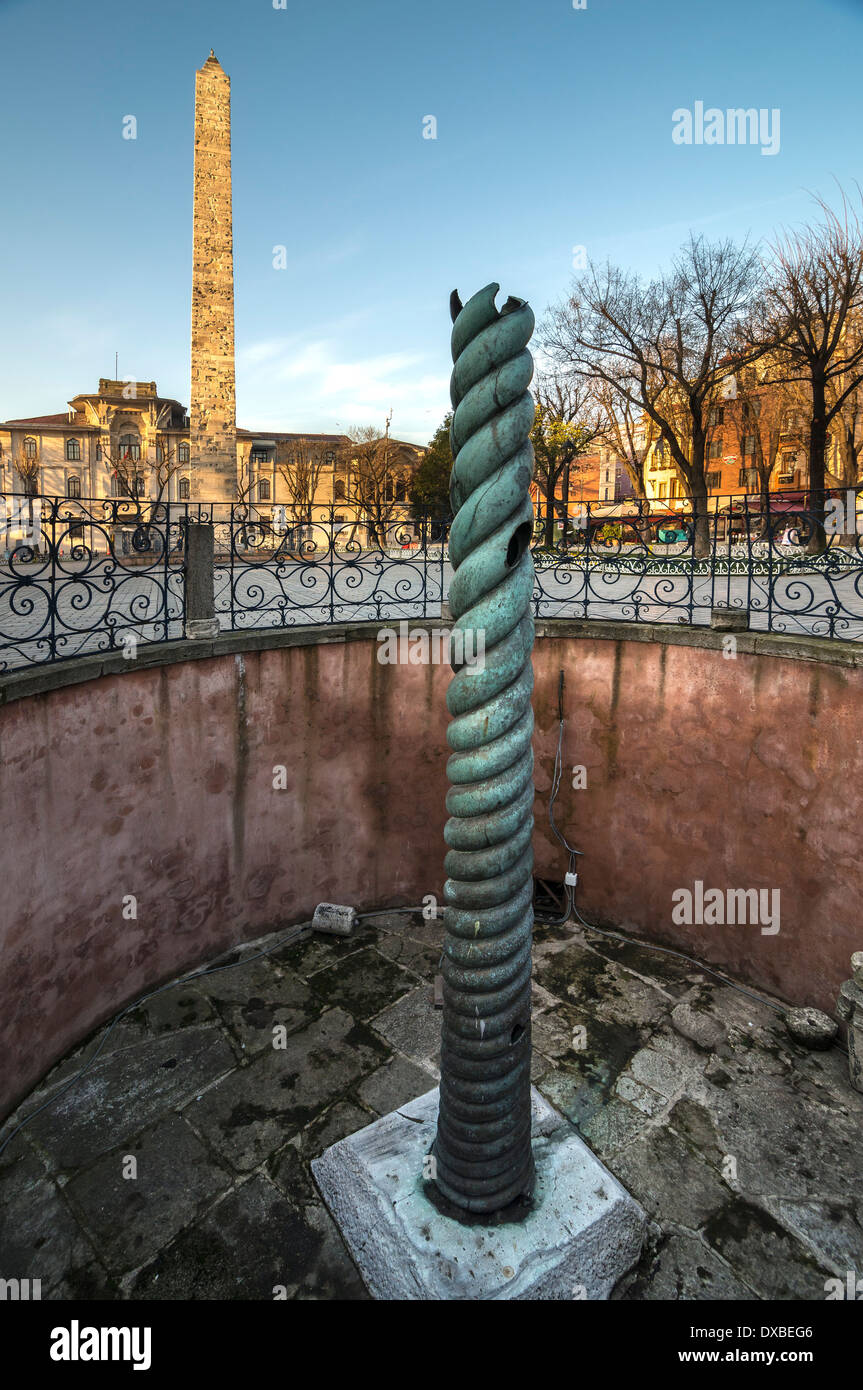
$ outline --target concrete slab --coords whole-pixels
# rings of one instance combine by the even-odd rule
[[[422,1167],[435,1133],[439,1093],[437,1088],[337,1143],[311,1164],[314,1177],[371,1294],[379,1300],[517,1300],[608,1299],[616,1283],[639,1259],[647,1224],[645,1213],[557,1112],[533,1089],[533,1144],[537,1175],[533,1209],[524,1220],[496,1225],[467,1225],[439,1213],[423,1192]]]

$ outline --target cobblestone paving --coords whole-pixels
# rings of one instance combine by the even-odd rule
[[[165,991],[124,1017],[112,1030],[95,1065],[63,1095],[60,1088],[93,1055],[102,1031],[54,1068],[2,1131],[55,1097],[0,1155],[0,1278],[41,1279],[43,1299],[273,1299],[360,1299],[368,1297],[314,1184],[308,1164],[330,1144],[436,1084],[440,1014],[434,1009],[432,983],[440,955],[442,925],[394,913],[364,922],[353,939],[277,934],[224,958],[239,965]],[[642,1261],[615,1293],[620,1299],[824,1299],[826,1280],[863,1272],[863,1209],[859,1181],[863,1151],[863,1096],[851,1089],[842,1050],[810,1054],[790,1040],[778,1014],[676,960],[577,929],[538,927],[535,947],[534,1080],[650,1213],[652,1233]]]

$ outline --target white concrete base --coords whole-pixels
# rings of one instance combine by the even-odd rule
[[[311,1165],[318,1185],[371,1294],[377,1299],[438,1300],[555,1299],[607,1299],[616,1283],[639,1259],[647,1223],[646,1214],[558,1113],[533,1089],[533,1146],[537,1175],[533,1208],[523,1222],[469,1226],[440,1214],[423,1192],[422,1161],[433,1143],[439,1101],[437,1088],[335,1144]]]

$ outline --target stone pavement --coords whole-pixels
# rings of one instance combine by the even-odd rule
[[[442,926],[415,915],[390,914],[365,921],[352,939],[275,934],[221,959],[237,966],[168,990],[135,1009],[115,1026],[92,1070],[16,1135],[0,1158],[0,1278],[41,1279],[43,1299],[363,1299],[366,1293],[311,1177],[309,1163],[331,1143],[435,1086],[441,1014],[433,1008],[432,982],[440,957]],[[843,1052],[807,1053],[787,1036],[779,1014],[676,960],[576,928],[536,928],[533,1080],[652,1216],[651,1240],[641,1263],[614,1296],[624,1299],[825,1299],[825,1280],[863,1274],[863,1095],[851,1089]],[[94,1052],[102,1030],[54,1069],[1,1132],[51,1098]]]

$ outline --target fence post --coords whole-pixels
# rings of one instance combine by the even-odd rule
[[[184,629],[186,638],[194,640],[211,639],[219,635],[220,626],[215,614],[214,591],[214,528],[211,523],[189,522],[186,527],[185,584],[185,622]]]

